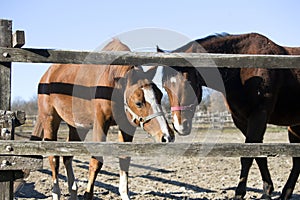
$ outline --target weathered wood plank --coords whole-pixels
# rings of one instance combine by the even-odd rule
[[[71,51],[47,49],[9,48],[0,48],[0,62],[20,62],[43,63],[69,63],[80,64],[84,63],[93,64],[131,65],[150,65],[157,64],[169,66],[179,66],[214,67],[247,67],[278,68],[300,68],[300,56],[280,55],[256,55],[234,54],[209,54],[187,53],[172,53],[174,54],[166,53],[142,52],[107,52]]]
[[[97,156],[110,156],[114,157],[121,156],[156,157],[174,156],[197,157],[239,157],[243,156],[248,157],[273,157],[282,156],[289,157],[291,156],[300,157],[300,144],[273,143],[269,144],[251,144],[229,143],[219,143],[215,144],[211,143],[137,143],[96,143],[86,142],[88,143],[80,142],[53,142],[19,141],[0,141],[0,154],[5,155],[38,155],[47,156],[51,155],[68,156],[74,155],[75,156],[88,156],[92,155]]]
[[[11,90],[11,65],[10,61],[0,61],[0,109],[5,110],[10,110]],[[0,20],[0,47],[11,47],[12,39],[12,21],[10,20]]]
[[[20,47],[24,46],[25,42],[25,32],[20,30],[18,30],[14,32],[12,40],[12,47],[17,48],[22,48]]]
[[[13,198],[13,181],[7,181],[9,182],[0,182],[0,199],[3,200],[12,200]],[[14,176],[14,172],[12,171],[7,171],[5,174],[0,172],[0,180],[2,177],[6,177],[10,178]],[[5,179],[3,180],[5,181]]]
[[[42,169],[43,167],[43,157],[41,156],[10,156],[0,155],[0,171],[7,170],[35,170]]]
[[[11,94],[11,62],[7,61],[9,62],[4,61],[4,62],[0,61],[0,109],[5,110],[10,110]],[[4,20],[0,19],[0,47],[12,47],[12,21],[10,20]],[[12,200],[13,198],[13,183],[12,178],[11,180],[7,180],[7,182],[1,182],[0,185],[0,200]],[[14,174],[14,172],[10,172],[9,174]]]

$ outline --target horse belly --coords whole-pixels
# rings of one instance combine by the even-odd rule
[[[91,102],[92,101],[62,95],[52,94],[51,95],[55,109],[58,114],[67,124],[77,128],[83,128],[88,129],[92,128],[93,124],[93,112],[94,108]]]
[[[299,86],[295,87],[284,87],[278,95],[278,98],[274,109],[270,117],[270,123],[278,125],[287,125],[285,126],[300,124],[300,87]]]

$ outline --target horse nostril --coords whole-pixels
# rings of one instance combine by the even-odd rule
[[[169,141],[169,138],[167,136],[163,136],[161,140],[161,142],[166,143],[170,142]]]

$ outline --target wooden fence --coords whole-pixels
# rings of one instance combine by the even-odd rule
[[[20,48],[25,43],[24,38],[24,32],[18,31],[12,35],[12,21],[8,20],[0,20],[0,109],[5,110],[10,110],[11,80],[11,62],[18,62],[41,63],[74,63],[132,65],[149,65],[158,64],[167,66],[172,65],[187,67],[191,66],[202,67],[250,67],[293,68],[300,68],[300,56],[249,55],[232,55],[185,53],[164,54],[160,53],[128,52],[99,52],[77,51],[70,51],[46,49],[36,49]],[[129,156],[158,156],[162,155],[169,156],[176,155],[176,152],[185,152],[180,156],[249,156],[253,157],[258,156],[300,156],[300,145],[296,144],[215,144],[194,143],[188,144],[183,143],[161,144],[155,144],[151,143],[145,144],[138,143],[132,144],[108,143],[81,143],[49,142],[17,141],[8,140],[4,141],[0,141],[0,181],[7,181],[0,184],[0,200],[7,199],[13,199],[12,183],[15,178],[22,177],[21,169],[32,168],[32,161],[39,167],[43,156],[52,155],[78,155]]]

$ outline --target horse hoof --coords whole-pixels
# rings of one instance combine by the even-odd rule
[[[85,192],[83,198],[84,196],[84,200],[92,200],[93,198],[93,193],[87,192]]]
[[[79,198],[77,197],[69,197],[68,200],[79,200]]]
[[[67,199],[70,200],[79,200],[78,196],[76,195],[78,194],[71,194],[69,198]]]
[[[122,200],[130,200],[129,196],[126,194],[121,195],[123,194],[120,195]]]
[[[232,199],[235,200],[244,200],[244,195],[234,195],[236,196]]]
[[[259,199],[266,200],[272,200],[271,196],[266,194],[263,194],[261,198]]]
[[[60,200],[60,192],[59,194],[55,193],[52,193],[52,200]]]
[[[284,188],[280,197],[280,200],[287,200],[291,198],[293,191],[293,189],[291,188]]]

